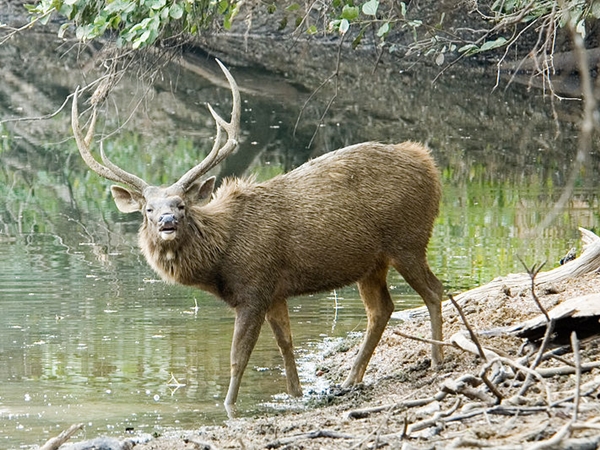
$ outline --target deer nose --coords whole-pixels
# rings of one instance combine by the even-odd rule
[[[162,214],[159,218],[159,223],[164,225],[169,224],[175,224],[177,221],[174,215],[175,214],[168,213],[164,213],[166,214]]]

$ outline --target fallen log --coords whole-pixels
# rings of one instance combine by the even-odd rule
[[[560,346],[568,344],[570,334],[576,330],[579,339],[583,340],[600,335],[600,294],[589,294],[566,300],[556,307],[549,311],[549,317],[554,320],[553,335],[549,344]],[[543,315],[539,315],[529,320],[509,327],[486,331],[485,334],[490,335],[505,333],[512,334],[525,339],[534,344],[539,344],[544,335],[549,320]]]
[[[583,250],[580,256],[552,270],[538,273],[535,278],[536,288],[547,284],[560,282],[600,270],[600,237],[591,231],[583,228],[579,228],[583,245]],[[462,307],[470,301],[475,301],[484,297],[491,293],[496,293],[504,289],[526,288],[531,286],[531,277],[529,273],[509,274],[505,277],[499,277],[484,285],[454,296],[454,300]],[[415,309],[394,312],[392,318],[406,321],[410,320],[425,319],[428,315],[427,309],[423,306]],[[443,302],[443,313],[454,307],[449,300]]]

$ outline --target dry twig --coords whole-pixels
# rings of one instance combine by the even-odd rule
[[[448,294],[450,300],[454,306],[457,310],[462,320],[470,335],[472,340],[477,347],[480,356],[485,362],[487,359],[484,350],[479,341],[477,335],[471,327],[468,322],[464,313],[458,303],[454,299],[451,294]],[[481,372],[481,378],[486,385],[494,395],[497,399],[498,403],[502,401],[503,396],[488,378],[485,372]]]
[[[269,449],[273,449],[281,447],[285,445],[289,445],[301,440],[322,438],[339,439],[356,439],[356,436],[354,436],[329,430],[316,430],[311,432],[299,434],[285,438],[278,439],[266,444],[265,448]]]

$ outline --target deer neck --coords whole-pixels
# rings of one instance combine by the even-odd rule
[[[227,219],[227,214],[222,211],[212,211],[207,208],[197,207],[191,209],[186,221],[186,225],[182,233],[175,241],[164,241],[155,236],[151,236],[144,223],[140,229],[139,236],[139,242],[142,252],[151,266],[161,277],[165,282],[195,286],[218,295],[216,275],[227,240],[230,223]]]

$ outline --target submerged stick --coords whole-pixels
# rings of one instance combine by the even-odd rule
[[[60,447],[73,436],[73,435],[84,427],[83,423],[71,425],[68,429],[63,431],[56,437],[49,439],[44,445],[39,448],[39,450],[56,450]]]

